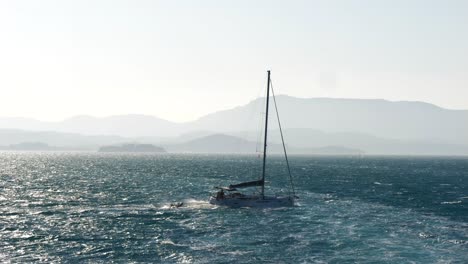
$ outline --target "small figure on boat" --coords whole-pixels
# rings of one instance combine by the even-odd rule
[[[183,206],[183,202],[175,202],[170,204],[170,208],[178,208]]]
[[[217,192],[216,200],[217,198],[217,200],[221,200],[225,198],[224,191],[222,188],[221,190]]]

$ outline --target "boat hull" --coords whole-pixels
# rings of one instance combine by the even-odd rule
[[[289,196],[279,197],[270,197],[266,196],[263,198],[259,196],[249,196],[239,197],[218,199],[212,195],[208,203],[219,206],[236,207],[251,207],[260,208],[283,207],[290,207],[294,206],[294,198]]]

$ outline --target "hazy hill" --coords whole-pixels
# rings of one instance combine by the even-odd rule
[[[28,142],[41,142],[45,144],[73,149],[95,149],[101,145],[116,144],[130,141],[125,138],[117,136],[89,136],[73,133],[65,133],[46,131],[28,131],[13,129],[0,129],[0,146],[6,146]]]
[[[324,146],[326,147],[308,148],[292,148],[288,149],[288,153],[291,154],[300,154],[325,155],[359,155],[366,154],[365,152],[359,149],[349,148],[344,147],[340,146]]]
[[[443,143],[468,144],[468,110],[448,110],[427,103],[415,102],[393,102],[382,100],[350,99],[312,98],[308,99],[285,96],[278,96],[277,100],[282,124],[284,128],[308,128],[329,133],[360,133],[382,138],[405,139]],[[206,130],[224,132],[229,131],[252,130],[258,126],[261,117],[258,113],[262,110],[264,99],[257,99],[244,106],[214,113],[203,117],[188,125],[192,129]],[[274,127],[275,116],[271,116],[272,127]]]
[[[170,152],[184,152],[207,153],[251,153],[255,152],[256,144],[247,140],[232,136],[220,134],[213,134],[215,135],[204,136],[200,138],[192,139],[186,142],[177,144],[167,145],[164,147]]]
[[[113,136],[88,136],[76,134],[53,132],[39,132],[16,130],[0,130],[0,149],[15,150],[27,149],[32,150],[38,149],[53,150],[89,150],[94,151],[104,145],[119,145],[129,142],[133,144],[152,144],[165,147],[170,152],[232,153],[252,153],[262,151],[262,146],[257,134],[253,132],[238,132],[228,135],[205,132],[193,133],[177,137],[161,139],[153,138],[128,138]],[[468,155],[468,146],[443,143],[439,143],[378,138],[368,135],[356,133],[327,133],[310,129],[286,129],[284,133],[287,147],[290,153],[301,154],[359,154],[363,152],[367,154],[434,155]],[[269,152],[278,153],[282,151],[278,130],[269,132]],[[27,142],[38,142],[51,146],[38,148]]]
[[[41,142],[24,142],[22,143],[16,144],[12,144],[8,146],[0,146],[0,149],[3,150],[24,151],[49,151],[60,150],[59,148],[53,147]]]
[[[407,140],[429,141],[435,143],[468,144],[468,110],[450,110],[441,108],[431,104],[419,102],[393,102],[382,100],[315,98],[296,98],[288,96],[277,96],[282,123],[284,128],[306,128],[322,131],[326,133],[356,133],[369,135],[380,138]],[[138,115],[124,115],[99,118],[85,116],[75,117],[59,122],[41,122],[33,119],[15,118],[0,118],[0,128],[9,128],[39,131],[53,131],[91,135],[116,135],[126,137],[175,137],[184,133],[199,131],[221,132],[257,131],[262,117],[264,98],[260,98],[245,105],[207,115],[193,122],[181,123],[176,123],[150,116]],[[275,127],[275,122],[274,112],[272,107],[271,128]]]
[[[178,134],[182,131],[181,125],[162,119],[156,117],[144,115],[120,115],[101,118],[86,116],[73,117],[64,121],[52,124],[52,130],[56,131],[77,133],[89,135],[116,135],[124,137],[133,137],[156,136],[160,137],[167,136],[171,136]]]
[[[382,100],[315,98],[297,98],[286,96],[278,96],[277,100],[287,143],[290,148],[314,149],[332,146],[361,150],[371,154],[395,154],[468,155],[468,110],[448,110],[430,104],[418,102],[393,102]],[[234,152],[238,149],[252,149],[252,144],[260,138],[258,132],[262,117],[264,98],[260,98],[242,106],[210,114],[192,122],[176,123],[154,117],[141,115],[124,115],[99,118],[84,116],[75,117],[59,122],[45,122],[24,118],[0,118],[0,145],[17,144],[23,142],[43,142],[52,146],[78,146],[90,149],[99,146],[129,142],[170,145],[175,148],[182,148],[181,143],[192,141],[190,148],[195,150],[202,146],[207,147],[201,139],[219,143],[210,152],[224,145],[224,152]],[[280,142],[274,109],[272,105],[270,119],[270,142]],[[222,143],[218,137],[208,137],[217,133],[230,135],[238,138],[224,138]],[[275,145],[271,143],[271,149],[275,151]],[[30,130],[32,131],[21,131],[17,129]]]
[[[183,131],[183,126],[166,120],[151,116],[141,115],[121,115],[117,116],[113,116],[100,118],[88,116],[77,116],[58,122],[44,122],[26,118],[0,118],[0,128],[9,129],[17,129],[35,131],[51,131],[69,133],[77,133],[85,135],[114,135],[124,137],[144,137],[155,136],[160,137],[177,135]]]
[[[122,152],[141,153],[163,153],[167,151],[164,148],[156,146],[149,144],[142,144],[126,143],[128,144],[117,145],[103,146],[99,148],[98,152]]]
[[[361,133],[340,132],[334,133],[327,133],[322,131],[311,129],[304,128],[300,129],[287,129],[283,130],[286,143],[293,148],[300,148],[313,149],[321,148],[325,146],[340,146],[353,149],[361,150],[368,154],[399,155],[468,155],[468,145],[445,143],[432,141],[416,140],[408,140],[387,138],[377,137]],[[232,134],[254,141],[257,137],[255,133],[251,132],[239,132]],[[274,130],[269,133],[269,138],[275,142],[281,142],[280,135],[278,130]]]
[[[222,134],[214,134],[212,135],[206,136],[188,141],[183,143],[170,145],[166,145],[165,148],[171,152],[182,152],[205,153],[259,153],[263,152],[263,145],[234,136]],[[332,155],[355,154],[364,154],[364,151],[358,149],[354,149],[337,146],[324,146],[316,148],[302,148],[294,147],[289,145],[287,148],[289,154],[321,154]],[[268,153],[283,153],[282,145],[274,143],[270,143],[268,146]]]
[[[29,130],[34,131],[40,131],[51,130],[50,128],[51,124],[50,122],[46,122],[40,121],[30,118],[4,117],[0,117],[0,128],[5,129]]]

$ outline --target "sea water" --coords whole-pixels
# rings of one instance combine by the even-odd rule
[[[299,198],[296,207],[271,209],[227,208],[210,206],[207,202],[213,187],[257,179],[261,171],[261,159],[254,155],[177,155],[171,154],[149,155],[80,153],[26,153],[4,152],[0,154],[0,258],[2,262],[73,262],[96,263],[120,262],[147,263],[468,263],[468,158],[456,157],[341,157],[291,156],[290,160],[296,194]],[[283,160],[273,155],[267,162],[267,190],[271,195],[288,193],[288,179]],[[183,202],[183,207],[171,208],[170,203]]]

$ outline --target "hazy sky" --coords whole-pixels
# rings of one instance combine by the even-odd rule
[[[425,101],[452,109],[468,109],[468,1],[363,1],[256,1],[250,0],[214,1],[115,1],[84,0],[70,1],[22,1],[6,0],[0,3],[0,116],[15,116],[32,117],[44,120],[58,120],[80,114],[99,116],[134,113],[152,115],[175,121],[189,121],[207,113],[244,104],[257,97],[265,86],[266,70],[270,68],[277,93],[300,97],[380,98],[392,100],[408,100]]]

